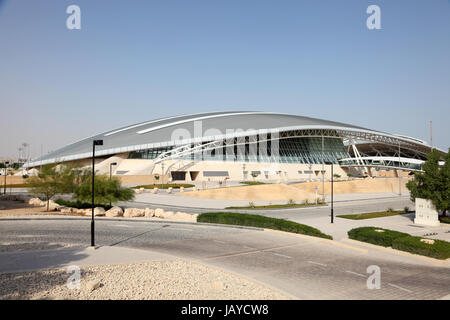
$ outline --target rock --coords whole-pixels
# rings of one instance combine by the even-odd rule
[[[158,188],[156,187],[152,189],[152,194],[157,194],[158,192]]]
[[[174,212],[172,211],[165,211],[162,216],[163,219],[172,219],[174,215]]]
[[[92,292],[93,291],[99,288],[100,288],[101,283],[99,281],[95,280],[91,281],[90,281],[86,284],[86,288],[90,291]]]
[[[172,193],[172,187],[170,187],[167,189],[167,193],[170,194]]]
[[[126,208],[123,216],[126,217],[140,217],[144,216],[144,211],[143,209],[133,208]]]
[[[195,186],[192,188],[194,192],[198,190],[197,189]]]
[[[59,209],[61,213],[72,213],[77,211],[77,209],[69,207],[63,207]]]
[[[142,191],[139,189],[134,189],[134,190],[136,194],[140,194]]]
[[[58,208],[64,207],[51,200],[49,202],[49,206],[48,210],[50,211],[54,211],[60,209]]]
[[[421,242],[432,245],[436,242],[432,239],[420,239]]]
[[[102,207],[98,207],[94,208],[94,216],[105,216],[105,209]]]
[[[145,208],[144,212],[144,216],[147,217],[153,217],[155,215],[155,211],[154,209],[146,208]]]
[[[123,209],[117,206],[112,207],[112,208],[105,212],[105,216],[108,217],[120,217],[124,215]]]
[[[35,206],[42,206],[46,205],[44,201],[43,201],[38,198],[31,198],[28,202],[28,204]]]
[[[156,208],[158,209],[155,209],[154,216],[159,218],[163,218],[164,216],[164,210],[160,208]]]
[[[184,188],[182,185],[180,188],[180,193],[184,192]]]

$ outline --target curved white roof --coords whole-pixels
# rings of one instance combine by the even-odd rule
[[[362,134],[362,138],[369,136],[383,137],[414,145],[421,148],[425,147],[429,150],[429,146],[417,139],[376,131],[352,125],[331,121],[295,115],[253,111],[232,111],[228,112],[215,112],[187,115],[183,115],[147,121],[109,131],[78,141],[32,161],[26,166],[34,166],[42,164],[88,158],[92,156],[92,141],[98,139],[104,140],[103,146],[96,146],[96,155],[101,156],[137,150],[175,145],[174,139],[178,139],[180,133],[183,137],[183,143],[195,143],[234,136],[242,136],[244,131],[245,135],[256,134],[262,131],[284,131],[314,129],[324,129],[339,130],[344,138],[346,133]]]

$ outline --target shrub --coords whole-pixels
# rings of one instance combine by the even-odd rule
[[[420,241],[423,238],[411,236],[397,238],[393,241],[392,246],[395,249],[421,255],[428,256],[433,258],[442,259],[446,259],[450,258],[450,242],[443,241],[439,240],[434,240],[434,244],[430,244]]]
[[[380,245],[386,247],[392,246],[392,242],[396,239],[402,237],[408,236],[408,234],[400,232],[379,228],[372,227],[362,227],[356,228],[348,231],[348,235],[350,239],[371,243],[376,245]],[[383,232],[378,232],[374,230],[383,230]]]
[[[26,179],[30,176],[26,174],[22,175],[23,180],[24,179]]]
[[[211,212],[200,214],[197,218],[197,222],[202,222],[224,224],[247,226],[264,228],[308,235],[328,239],[332,239],[331,236],[323,233],[317,229],[309,226],[286,220],[256,215],[236,213],[226,212]]]
[[[391,207],[389,207],[386,211],[386,212],[393,213],[394,211],[395,210]]]
[[[293,205],[297,203],[293,200],[293,199],[289,199],[288,204],[289,205]]]
[[[407,206],[405,206],[404,209],[404,213],[406,214],[410,212],[410,208]]]
[[[249,207],[254,208],[255,206],[254,202],[249,202]]]
[[[70,201],[59,198],[55,200],[56,203],[62,206],[70,207],[80,209],[87,209],[92,207],[91,203],[78,201]],[[112,207],[109,205],[97,204],[94,206],[98,207],[102,207],[106,210],[108,210]]]

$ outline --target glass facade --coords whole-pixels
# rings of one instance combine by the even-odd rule
[[[216,148],[212,150],[206,150],[201,153],[185,155],[174,159],[196,160],[225,161],[252,162],[273,162],[290,163],[313,164],[322,164],[322,155],[325,162],[330,162],[338,164],[338,159],[349,158],[350,155],[340,138],[323,138],[323,155],[322,152],[322,137],[305,137],[283,138],[279,140],[277,154],[271,154],[272,145],[270,141],[264,142],[252,141],[247,137],[239,142],[235,139],[234,144],[228,147],[225,146]],[[128,158],[133,159],[154,159],[164,152],[171,150],[171,146],[165,148],[149,149],[136,151],[129,154]]]

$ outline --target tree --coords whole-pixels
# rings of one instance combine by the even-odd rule
[[[29,193],[33,194],[43,198],[47,203],[47,212],[49,209],[49,200],[57,194],[61,193],[62,189],[61,184],[61,174],[55,165],[44,165],[41,170],[37,176],[30,177],[25,183],[28,188],[30,188]]]
[[[94,191],[95,203],[98,204],[105,205],[119,201],[128,201],[133,199],[135,194],[131,188],[122,187],[119,179],[115,177],[110,179],[105,175],[96,175],[94,178]],[[91,173],[89,174],[85,171],[81,179],[81,184],[74,190],[74,195],[77,200],[81,202],[90,202],[92,199],[92,177]]]
[[[437,210],[442,211],[444,216],[450,208],[450,148],[444,159],[444,165],[440,167],[439,163],[441,154],[435,149],[427,155],[427,159],[423,165],[423,173],[415,172],[413,180],[408,181],[406,185],[410,192],[411,199],[413,202],[417,198],[422,198],[431,200]]]

